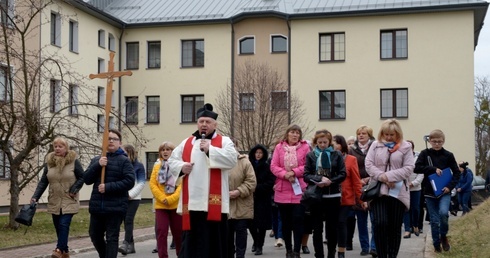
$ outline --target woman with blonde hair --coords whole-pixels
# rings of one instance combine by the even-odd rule
[[[83,175],[84,171],[75,151],[71,150],[66,139],[57,136],[52,143],[54,151],[49,153],[46,157],[46,161],[43,174],[31,199],[31,203],[37,202],[49,185],[49,191],[47,208],[47,212],[52,214],[52,218],[58,239],[56,247],[51,257],[56,258],[69,258],[68,240],[71,221],[74,214],[78,213],[79,207],[79,202],[78,193],[84,184]]]
[[[176,212],[180,194],[181,184],[181,178],[174,177],[169,171],[168,160],[175,146],[172,142],[163,142],[159,147],[159,159],[154,165],[149,182],[151,191],[155,200],[155,214],[157,247],[159,258],[168,258],[167,240],[169,228],[170,228],[176,248],[176,253],[178,257],[181,246],[182,228],[182,217]]]
[[[403,139],[403,133],[400,125],[398,121],[394,119],[388,119],[382,123],[377,139],[371,145],[365,160],[366,170],[369,174],[371,179],[382,183],[380,192],[381,196],[376,198],[370,202],[370,207],[373,217],[374,238],[377,250],[377,254],[379,258],[393,257],[397,257],[399,251],[401,240],[401,232],[404,212],[410,208],[410,195],[407,181],[414,167],[414,157],[412,151],[411,144]]]

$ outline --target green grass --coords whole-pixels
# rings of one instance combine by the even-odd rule
[[[52,221],[51,214],[38,210],[34,216],[32,226],[27,229],[27,233],[24,234],[26,226],[22,225],[15,231],[4,227],[8,221],[8,215],[4,215],[0,216],[0,225],[3,225],[0,229],[0,249],[19,246],[55,242],[56,240],[56,233]],[[80,209],[79,213],[74,216],[70,228],[70,238],[88,236],[89,222],[89,217],[88,208],[85,207]],[[152,203],[144,203],[139,206],[135,219],[134,226],[136,228],[150,227],[154,225],[154,214],[152,211]]]
[[[451,250],[448,252],[443,252],[436,257],[466,258],[473,257],[473,258],[490,257],[489,251],[490,245],[489,237],[490,235],[490,225],[489,221],[490,213],[490,199],[487,199],[486,201],[479,205],[466,215],[450,222],[448,237],[451,245]]]

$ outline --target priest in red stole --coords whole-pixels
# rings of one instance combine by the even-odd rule
[[[237,164],[237,157],[234,145],[230,138],[216,133],[218,113],[213,112],[213,106],[208,103],[197,111],[197,130],[189,137],[181,142],[174,150],[169,160],[170,172],[175,176],[183,175],[182,189],[177,212],[182,215],[183,224],[182,247],[179,253],[179,258],[226,258],[228,245],[227,234],[227,216],[229,212],[229,192],[228,181],[229,171]]]

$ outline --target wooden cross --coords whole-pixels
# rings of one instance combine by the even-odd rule
[[[107,79],[106,99],[105,104],[105,121],[103,137],[102,150],[102,157],[106,156],[108,146],[109,124],[109,119],[111,108],[112,91],[113,81],[114,78],[125,76],[125,75],[129,76],[133,75],[131,71],[114,71],[114,64],[113,60],[115,55],[114,52],[110,52],[110,59],[108,63],[108,71],[103,73],[95,74],[90,74],[89,77],[91,79],[98,78],[103,79]],[[101,184],[105,183],[104,182],[105,176],[105,166],[103,166],[101,174]]]

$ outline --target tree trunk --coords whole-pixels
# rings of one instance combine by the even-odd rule
[[[7,227],[12,229],[16,229],[20,226],[19,225],[15,220],[15,216],[16,217],[19,211],[19,197],[20,191],[18,179],[18,172],[15,168],[10,171],[11,174],[10,179],[10,199],[9,218],[9,222]]]

